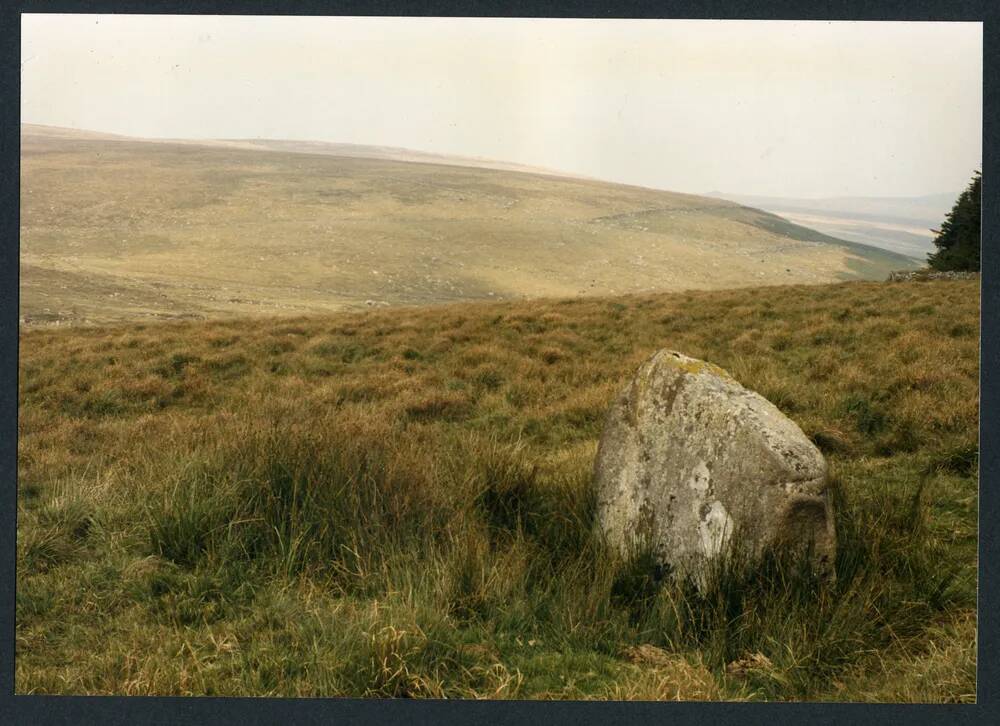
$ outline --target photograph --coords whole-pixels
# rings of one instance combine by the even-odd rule
[[[981,289],[984,43],[982,22],[22,13],[20,25],[19,220],[17,316],[16,556],[13,683],[15,694],[293,698],[977,704]]]

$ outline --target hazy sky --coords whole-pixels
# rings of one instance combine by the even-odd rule
[[[782,196],[913,195],[960,190],[981,163],[982,79],[982,27],[980,23],[470,19],[62,15],[26,15],[22,24],[22,121],[154,137],[261,137],[377,144],[514,161],[659,188],[696,193],[714,190]]]

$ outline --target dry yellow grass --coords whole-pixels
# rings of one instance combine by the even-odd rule
[[[643,291],[821,282],[858,277],[884,279],[888,270],[913,265],[912,259],[840,242],[769,215],[720,200],[595,181],[479,168],[215,146],[40,135],[27,128],[22,132],[21,187],[21,313],[26,323],[99,322],[235,315],[280,315],[364,307],[366,302],[395,305],[548,296],[597,296]]]
[[[19,502],[16,684],[18,692],[535,698],[702,698],[966,700],[975,690],[973,654],[976,559],[979,298],[976,282],[864,283],[392,309],[270,320],[259,318],[22,331],[19,390]],[[718,364],[791,415],[827,454],[839,499],[837,590],[777,590],[752,578],[725,597],[743,598],[737,627],[727,625],[726,599],[687,602],[677,591],[652,589],[641,574],[618,568],[591,539],[590,466],[606,407],[640,362],[663,346]],[[622,649],[649,643],[671,654],[669,665],[630,664]],[[724,667],[748,653],[762,653],[774,667],[737,680]]]

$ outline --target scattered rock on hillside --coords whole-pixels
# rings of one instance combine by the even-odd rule
[[[943,279],[946,280],[961,280],[978,278],[980,273],[971,271],[940,271],[925,269],[918,270],[891,271],[886,281],[891,282],[926,281]]]
[[[705,565],[736,543],[746,553],[759,553],[764,546],[800,546],[812,542],[818,569],[831,576],[835,545],[832,511],[827,494],[826,464],[819,450],[808,440],[800,428],[763,397],[741,386],[720,367],[663,349],[649,359],[615,401],[608,414],[595,463],[594,478],[598,499],[598,523],[610,544],[626,557],[641,545],[648,546],[663,566],[694,576],[699,585],[704,583]]]

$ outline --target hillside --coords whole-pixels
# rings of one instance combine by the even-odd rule
[[[836,197],[812,199],[742,195],[713,192],[707,196],[722,198],[769,211],[791,221],[839,238],[875,246],[912,257],[924,263],[928,253],[935,250],[933,229],[939,227],[961,192],[905,197]]]
[[[574,296],[824,282],[855,278],[883,279],[888,271],[913,265],[908,258],[825,236],[767,213],[720,200],[556,175],[457,165],[400,160],[401,150],[356,149],[304,142],[228,141],[202,142],[152,141],[22,125],[21,196],[21,317],[24,324],[319,312],[375,305],[443,303],[448,301]]]
[[[536,301],[468,303],[320,315],[22,330],[20,343],[16,678],[17,693],[555,698],[716,699],[950,702],[975,700],[979,298],[976,280],[928,283],[851,283]],[[662,346],[712,361],[780,407],[822,448],[829,462],[837,513],[836,582],[732,566],[704,593],[655,581],[641,564],[615,561],[593,535],[592,461],[608,403],[641,362]],[[169,168],[187,168],[168,148]]]

